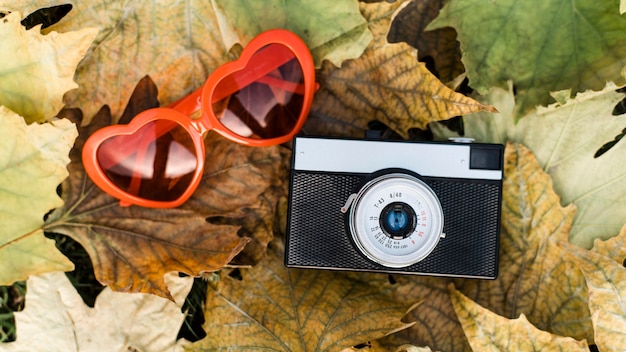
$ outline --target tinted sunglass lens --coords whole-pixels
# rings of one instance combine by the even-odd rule
[[[220,97],[218,101],[213,101],[213,109],[215,114],[226,128],[243,137],[262,139],[274,138],[284,136],[292,132],[302,112],[304,97],[304,77],[301,65],[290,49],[280,44],[270,44],[254,54],[245,68],[224,79],[216,86],[214,95]]]
[[[187,190],[191,183],[198,164],[193,140],[187,131],[177,123],[169,120],[156,120],[148,123],[132,135],[119,135],[111,138],[102,143],[97,151],[97,159],[100,166],[110,180],[118,187],[129,194],[153,201],[172,201],[177,199]]]

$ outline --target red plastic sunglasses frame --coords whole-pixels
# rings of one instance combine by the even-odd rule
[[[313,59],[305,43],[295,34],[287,30],[273,29],[262,33],[253,39],[244,49],[240,57],[236,60],[220,66],[209,76],[204,85],[189,95],[164,108],[154,108],[141,112],[127,125],[113,125],[100,129],[90,136],[83,147],[82,158],[86,172],[96,185],[106,193],[120,200],[120,206],[135,205],[152,208],[170,208],[180,206],[192,195],[198,186],[204,170],[205,154],[203,135],[211,130],[234,142],[255,147],[272,146],[290,141],[301,129],[309,112],[316,87]],[[139,196],[138,189],[142,181],[140,171],[133,171],[129,187],[130,191],[121,189],[108,177],[103,169],[102,164],[113,165],[122,162],[126,158],[134,156],[135,160],[145,157],[148,146],[177,126],[184,129],[193,143],[196,156],[196,166],[189,184],[182,194],[173,200],[152,200]],[[290,132],[276,137],[266,139],[245,137],[236,133],[222,124],[213,109],[213,104],[227,97],[252,83],[261,83],[303,96],[302,105],[299,116]],[[283,80],[269,74],[294,58],[299,62],[303,77],[301,84]],[[126,143],[108,148],[117,148],[114,160],[102,160],[98,158],[98,150],[102,144],[118,136],[124,136],[127,142],[130,137],[139,148],[130,149]],[[160,124],[148,137],[139,132],[143,127],[158,120]],[[282,55],[270,50],[261,50],[273,44],[277,44],[287,49],[288,55]],[[234,73],[239,73],[234,80]],[[200,116],[195,118],[199,110]]]

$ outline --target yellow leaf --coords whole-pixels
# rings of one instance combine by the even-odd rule
[[[542,170],[540,165],[530,150],[523,146],[509,143],[506,148],[502,222],[499,277],[497,281],[485,281],[469,280],[457,285],[460,290],[467,293],[480,304],[507,318],[515,318],[524,313],[532,323],[539,328],[556,334],[570,336],[580,339],[592,340],[591,328],[588,314],[586,296],[580,292],[585,290],[584,278],[577,272],[572,270],[572,261],[563,261],[561,253],[550,244],[556,241],[567,241],[576,208],[572,205],[561,207],[558,195],[554,192],[550,176]]]
[[[596,239],[593,246],[592,250],[597,253],[613,259],[619,264],[623,264],[626,258],[626,224],[617,236],[609,238],[608,240],[604,241],[600,239]]]
[[[392,3],[382,2],[369,4],[361,3],[361,11],[367,20],[374,38],[363,54],[358,59],[345,61],[340,69],[327,62],[323,64],[317,76],[320,83],[320,89],[315,96],[312,109],[312,121],[317,121],[319,126],[309,123],[306,130],[318,134],[362,136],[367,127],[368,122],[375,120],[382,122],[406,139],[410,128],[425,128],[428,123],[483,110],[495,112],[495,108],[480,103],[448,88],[429,72],[425,65],[417,61],[416,50],[405,43],[391,44],[387,42],[387,35],[391,23],[395,16],[408,2],[403,0]]]
[[[584,275],[589,292],[589,306],[595,333],[595,342],[600,351],[623,351],[626,344],[626,268],[610,258],[564,242],[561,245]]]
[[[73,79],[76,68],[98,32],[96,28],[87,28],[77,31],[62,33],[52,32],[46,35],[41,35],[39,25],[27,31],[21,24],[21,13],[12,11],[0,20],[0,52],[6,53],[0,63],[0,105],[4,105],[23,116],[28,123],[45,121],[55,117],[57,113],[63,106],[63,95],[68,91],[78,87]]]
[[[77,135],[76,128],[69,120],[57,120],[52,123],[27,125],[23,118],[3,106],[0,106],[0,285],[7,285],[19,280],[25,280],[29,275],[58,270],[72,270],[73,264],[55,248],[54,241],[45,238],[42,230],[45,214],[55,207],[63,206],[63,202],[56,192],[57,186],[68,176],[66,166],[69,162],[68,154]]]
[[[577,341],[571,338],[558,336],[539,330],[530,323],[522,313],[518,319],[509,319],[502,317],[479,305],[451,287],[452,302],[467,337],[474,351],[585,351],[589,350],[586,341]]]

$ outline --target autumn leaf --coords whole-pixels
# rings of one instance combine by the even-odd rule
[[[618,263],[623,264],[626,259],[626,224],[617,236],[609,238],[608,240],[604,241],[597,239],[594,242],[593,251],[599,254],[610,258],[614,260]]]
[[[317,76],[320,88],[314,99],[310,121],[305,127],[307,133],[362,137],[369,121],[378,120],[406,138],[409,128],[425,128],[428,123],[482,110],[495,112],[493,107],[481,104],[446,87],[422,63],[418,62],[415,49],[404,43],[391,44],[387,42],[387,35],[391,23],[397,14],[409,2],[405,1],[398,1],[393,3],[381,2],[369,4],[361,3],[361,10],[368,23],[374,38],[361,57],[354,60],[345,61],[341,68],[337,68],[329,63],[323,65]]]
[[[513,115],[515,99],[511,90],[494,89],[486,98],[486,102],[495,105],[501,113],[497,118],[490,114],[479,113],[464,117],[465,135],[470,136],[481,142],[503,142],[510,141],[526,145],[536,156],[543,168],[553,179],[555,190],[561,198],[561,204],[575,204],[578,209],[569,237],[570,242],[590,249],[595,238],[606,239],[618,233],[626,220],[626,183],[622,182],[626,177],[626,144],[618,143],[611,149],[599,157],[594,156],[597,150],[621,132],[624,127],[622,116],[613,115],[614,108],[624,97],[623,93],[616,92],[617,86],[608,83],[604,90],[580,93],[573,99],[567,99],[562,102],[539,108],[516,124]],[[447,134],[438,132],[439,138]]]
[[[415,326],[392,337],[390,344],[413,343],[443,350],[467,350],[464,334],[457,322],[446,288],[451,281],[464,294],[491,311],[506,318],[515,319],[524,314],[533,325],[544,331],[581,340],[593,341],[593,331],[590,319],[584,279],[580,273],[571,269],[575,266],[572,261],[563,260],[563,254],[554,243],[558,241],[566,241],[575,211],[575,206],[561,207],[558,196],[554,192],[550,178],[543,170],[531,152],[521,145],[507,144],[505,155],[499,265],[499,277],[495,280],[476,280],[425,278],[397,278],[396,298],[405,301],[414,294],[427,298],[407,318],[418,320]]]
[[[232,260],[251,239],[238,235],[245,217],[250,216],[246,228],[268,232],[259,222],[272,222],[276,201],[270,191],[273,180],[281,173],[281,154],[277,147],[267,148],[251,148],[238,145],[213,134],[208,135],[205,141],[207,154],[203,179],[193,197],[181,207],[173,209],[150,209],[134,206],[126,208],[120,207],[118,201],[99,190],[87,176],[82,165],[81,150],[85,140],[91,132],[110,123],[110,111],[105,107],[94,119],[92,124],[79,130],[80,135],[71,154],[70,177],[63,185],[62,193],[66,205],[52,214],[46,223],[45,230],[68,235],[83,245],[93,262],[96,278],[116,291],[143,292],[170,297],[163,279],[164,274],[171,271],[182,272],[195,277],[206,271],[216,271]],[[65,110],[63,114],[80,124],[80,110]],[[266,243],[272,239],[260,239]]]
[[[471,351],[470,347],[451,303],[448,286],[452,280],[447,278],[427,277],[394,276],[396,283],[393,287],[393,299],[405,302],[409,302],[418,297],[423,297],[421,304],[407,314],[406,320],[415,321],[415,325],[407,329],[386,337],[378,342],[386,350],[393,350],[398,346],[405,344],[428,346],[435,351]]]
[[[4,15],[0,27],[0,52],[9,53],[0,62],[0,103],[24,117],[28,123],[41,122],[52,119],[63,106],[63,95],[68,91],[78,87],[73,78],[77,65],[83,57],[99,30],[93,28],[89,28],[63,33],[52,32],[42,36],[38,27],[28,30],[21,24],[22,16],[19,12],[9,12],[3,9],[0,13]]]
[[[156,1],[144,1],[124,2],[109,0],[86,1],[68,0],[73,6],[72,12],[52,28],[58,31],[86,27],[97,27],[101,30],[92,47],[92,51],[79,65],[75,78],[80,88],[66,95],[66,102],[69,106],[81,108],[86,117],[85,124],[105,104],[110,105],[112,116],[117,120],[130,96],[135,84],[146,75],[150,75],[160,89],[159,101],[166,105],[200,87],[217,67],[236,58],[231,51],[234,40],[225,25],[237,19],[219,17],[212,2],[200,1],[171,1],[166,4]],[[313,13],[304,10],[291,13],[283,28],[302,32],[307,31],[321,49],[314,53],[316,62],[320,62],[326,57],[346,54],[346,45],[365,46],[367,33],[361,29],[364,43],[358,44],[351,42],[352,35],[341,34],[341,30],[351,30],[355,28],[340,28],[341,21],[333,19],[334,11],[324,11]],[[274,26],[272,14],[290,12],[293,2],[280,2],[279,7],[271,11],[259,11],[245,28],[253,28],[269,22]],[[57,5],[57,0],[23,0],[20,7],[32,11],[42,7]],[[355,0],[325,0],[314,2],[317,8],[333,8],[340,3],[353,4]],[[238,6],[236,16],[243,15],[242,9],[263,7],[267,0],[248,1],[246,7]],[[15,7],[14,0],[0,0],[0,6]],[[317,37],[316,33],[334,33],[333,38]],[[335,47],[337,38],[344,43]],[[303,1],[297,8],[301,8],[308,3]],[[350,18],[355,18],[355,14],[350,12]],[[353,50],[355,56],[360,50]],[[303,27],[299,23],[310,24]]]
[[[624,302],[626,298],[626,270],[622,264],[606,256],[565,243],[560,243],[563,249],[582,272],[585,278],[589,292],[589,306],[595,333],[595,342],[600,351],[622,351],[626,343],[626,306]]]
[[[67,120],[56,120],[52,123],[40,125],[36,124],[27,125],[23,118],[5,107],[0,106],[0,200],[0,259],[0,285],[9,285],[16,281],[26,279],[29,275],[58,270],[72,270],[73,264],[56,249],[53,241],[45,238],[41,228],[45,214],[54,208],[62,206],[63,202],[56,193],[56,188],[67,176],[66,166],[69,162],[68,154],[76,136],[76,128]]]
[[[36,276],[32,276],[27,283],[26,306],[23,311],[15,313],[17,329],[17,341],[0,345],[0,349],[7,352],[18,351],[117,351],[134,350],[149,351],[182,350],[182,341],[177,343],[177,333],[184,319],[180,306],[168,300],[148,294],[126,294],[114,292],[109,288],[105,288],[96,299],[95,306],[91,308],[87,306],[65,275],[59,271]],[[177,301],[182,302],[190,287],[187,283],[187,289],[176,293]]]
[[[206,338],[192,345],[191,350],[223,349],[249,349],[253,350],[268,349],[279,351],[335,351],[375,339],[409,326],[413,324],[400,321],[415,302],[408,304],[395,301],[385,291],[384,287],[374,286],[344,274],[321,270],[288,269],[284,266],[282,255],[283,249],[279,242],[273,242],[274,249],[265,260],[252,269],[239,269],[237,275],[223,275],[218,283],[208,291],[205,310],[206,321],[204,328],[207,333]]]
[[[514,114],[516,121],[537,106],[553,103],[548,92],[569,89],[574,93],[590,90],[601,90],[608,81],[626,82],[620,75],[622,69],[626,64],[626,20],[619,14],[617,0],[599,2],[590,0],[564,2],[560,0],[538,1],[522,1],[511,0],[488,2],[478,0],[464,1],[452,0],[445,5],[438,18],[426,29],[434,29],[450,26],[456,28],[470,85],[481,94],[485,94],[493,87],[507,88],[507,81],[512,80],[516,88],[517,103]]]
[[[417,49],[419,61],[431,60],[434,72],[439,79],[444,82],[451,82],[466,71],[461,59],[461,53],[454,29],[448,27],[435,30],[425,31],[426,26],[438,15],[441,8],[444,4],[444,0],[431,0],[427,1],[412,1],[397,14],[390,27],[388,38],[389,42],[405,42]]]
[[[300,36],[308,45],[315,61],[315,66],[319,68],[323,60],[327,60],[339,67],[344,60],[358,58],[372,38],[366,22],[359,12],[358,2],[354,0],[292,1],[274,0],[247,0],[241,1],[217,0],[213,2],[218,18],[222,24],[221,28],[226,28],[224,36],[228,47],[237,43],[245,44],[262,31],[274,28],[286,28]]]
[[[477,304],[458,291],[451,288],[452,303],[464,329],[466,335],[474,351],[532,351],[549,350],[572,351],[589,351],[586,341],[577,341],[571,338],[558,336],[539,330],[530,323],[522,313],[519,318],[511,320],[504,318]]]

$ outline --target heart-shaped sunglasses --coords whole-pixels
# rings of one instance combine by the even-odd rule
[[[212,130],[233,141],[250,146],[269,146],[288,142],[301,129],[309,112],[316,85],[313,59],[305,43],[294,33],[279,28],[261,33],[246,46],[237,60],[221,66],[212,73],[201,88],[165,108],[154,108],[141,112],[127,125],[112,125],[98,130],[87,139],[82,152],[83,164],[88,175],[100,189],[119,200],[122,206],[136,205],[154,208],[168,208],[180,206],[193,194],[202,177],[205,158],[205,150],[202,136],[208,131]]]

